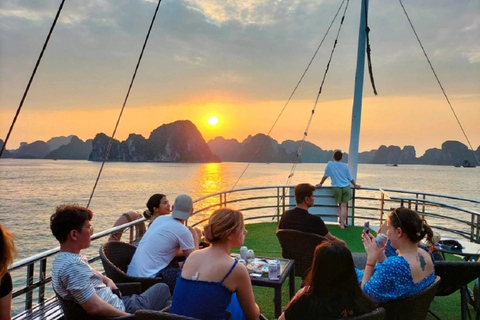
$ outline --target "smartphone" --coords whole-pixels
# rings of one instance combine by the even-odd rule
[[[367,221],[364,223],[364,227],[363,232],[366,234],[370,233],[369,232],[369,221]]]

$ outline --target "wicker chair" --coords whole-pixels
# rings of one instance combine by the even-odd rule
[[[461,310],[463,314],[469,313],[468,306],[468,302],[472,302],[469,293],[467,286],[470,282],[480,279],[480,262],[454,261],[437,261],[435,264],[435,274],[443,279],[442,280],[441,284],[435,296],[447,296],[459,290],[461,295]],[[479,302],[477,301],[473,308],[476,312],[476,319],[480,318]],[[436,319],[441,319],[431,311],[430,312]]]
[[[431,303],[440,285],[441,281],[440,277],[437,276],[434,283],[421,292],[411,297],[388,302],[379,306],[383,307],[386,311],[386,319],[391,320],[400,320],[404,319],[415,320],[425,320]]]
[[[135,313],[136,317],[136,319],[145,320],[152,320],[175,319],[192,319],[196,320],[196,319],[188,317],[173,314],[169,314],[171,306],[167,306],[159,312],[157,311],[153,311],[141,310],[137,311],[138,313],[139,314]],[[226,311],[225,316],[225,320],[229,320],[232,314],[228,311]],[[259,320],[269,320],[262,314],[260,314]],[[169,316],[171,317],[166,317]]]
[[[140,320],[199,320],[197,319],[180,315],[172,314],[162,311],[141,310],[137,310],[135,313],[135,319]]]
[[[114,317],[109,317],[97,316],[89,315],[81,305],[74,301],[65,299],[62,297],[54,290],[56,296],[63,311],[65,320],[104,320],[108,319],[123,320],[135,319],[134,315]],[[141,286],[140,283],[131,283],[124,285],[120,283],[117,286],[123,294],[127,295],[128,294],[140,293]]]
[[[136,247],[127,243],[121,242],[107,242],[101,246],[99,250],[100,256],[106,275],[116,283],[140,282],[142,287],[141,291],[143,292],[155,284],[164,282],[162,277],[151,278],[133,277],[126,274],[128,266],[136,250]]]
[[[386,313],[385,309],[381,307],[380,307],[376,309],[370,312],[371,313],[364,314],[360,316],[349,318],[347,319],[352,320],[381,320],[385,319]],[[341,318],[343,319],[336,319],[339,320],[343,320],[346,318]]]
[[[276,233],[277,237],[282,248],[282,257],[288,259],[295,259],[295,276],[303,276],[310,267],[312,263],[315,249],[319,244],[326,240],[326,238],[316,234],[303,232],[290,229],[278,229]]]

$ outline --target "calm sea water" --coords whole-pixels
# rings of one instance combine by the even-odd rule
[[[18,251],[17,260],[55,247],[59,244],[52,238],[49,227],[49,218],[57,205],[68,202],[86,205],[100,167],[100,163],[85,161],[0,159],[0,222],[15,234]],[[132,209],[143,211],[149,196],[155,193],[165,193],[172,204],[177,195],[184,193],[190,194],[194,199],[218,191],[231,189],[245,167],[246,163],[192,164],[158,163],[119,163],[106,163],[90,207],[95,214],[93,224],[97,232],[111,227],[120,214]],[[364,186],[424,191],[476,199],[480,199],[480,168],[471,169],[442,166],[404,165],[397,167],[381,165],[361,165],[358,169],[358,183]],[[257,163],[250,165],[237,187],[285,184],[292,164],[271,164]],[[305,182],[315,184],[321,179],[326,164],[299,164],[291,183],[295,184]]]

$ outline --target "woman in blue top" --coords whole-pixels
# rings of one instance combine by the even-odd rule
[[[232,294],[236,293],[241,307],[247,320],[258,320],[260,314],[258,306],[255,302],[250,278],[246,267],[229,256],[232,246],[242,246],[246,232],[241,212],[223,207],[213,212],[209,219],[208,225],[204,229],[205,239],[212,245],[207,248],[192,252],[186,260],[176,284],[170,312],[199,319],[218,320],[225,319],[225,312],[232,298]]]
[[[429,241],[434,234],[425,221],[415,211],[401,207],[394,210],[387,218],[387,234],[393,248],[397,249],[398,256],[385,257],[385,248],[378,248],[374,237],[369,234],[364,234],[362,239],[367,255],[367,262],[364,272],[359,274],[362,280],[361,285],[365,293],[380,303],[412,296],[422,291],[435,281],[433,262],[429,254],[417,245],[426,235]]]

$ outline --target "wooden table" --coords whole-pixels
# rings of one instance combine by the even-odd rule
[[[278,280],[272,280],[268,279],[268,274],[264,274],[260,277],[251,277],[251,281],[253,286],[269,287],[274,288],[274,315],[276,319],[281,315],[282,311],[282,287],[287,277],[289,277],[289,295],[291,300],[295,294],[295,279],[294,260],[290,259],[269,258],[263,257],[256,257],[260,259],[271,260],[279,260],[281,264],[281,268],[282,272]]]

